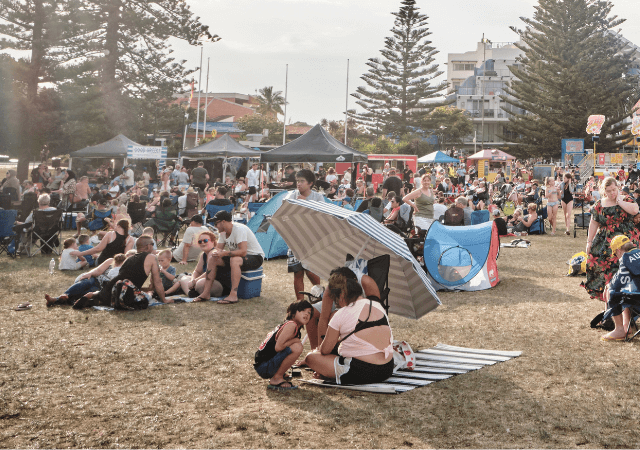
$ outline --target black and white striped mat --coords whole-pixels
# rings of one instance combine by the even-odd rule
[[[337,385],[336,383],[314,379],[300,381],[312,385],[378,393],[401,393],[461,374],[480,369],[487,366],[506,361],[521,355],[521,351],[504,351],[466,348],[447,345],[439,343],[433,348],[416,351],[416,367],[413,371],[401,370],[382,383],[362,385]]]

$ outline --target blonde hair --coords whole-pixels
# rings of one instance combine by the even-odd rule
[[[601,183],[599,189],[600,192],[603,197],[605,196],[605,192],[606,188],[612,185],[616,185],[616,187],[618,187],[617,180],[613,177],[606,177]]]
[[[142,235],[149,236],[153,236],[154,232],[154,229],[151,227],[145,227],[143,230]]]
[[[172,257],[172,255],[171,250],[167,249],[164,249],[158,253],[158,258],[163,257],[167,257],[170,261]]]

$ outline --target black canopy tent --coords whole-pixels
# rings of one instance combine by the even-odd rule
[[[226,172],[228,158],[232,158],[236,157],[243,158],[247,157],[252,158],[260,158],[262,154],[260,151],[248,148],[240,144],[226,133],[217,139],[206,143],[192,149],[181,152],[180,157],[183,158],[203,160],[219,159],[223,159],[223,180]]]
[[[302,136],[289,143],[277,148],[261,154],[261,162],[266,163],[334,163],[338,162],[359,163],[367,161],[367,155],[350,148],[333,137],[323,128],[318,124]]]
[[[73,166],[77,175],[82,175],[86,173],[88,168],[95,169],[96,162],[88,163],[87,159],[109,160],[109,164],[112,169],[123,167],[127,161],[127,150],[128,146],[143,146],[133,141],[122,134],[120,134],[107,141],[93,146],[89,146],[71,153],[70,154],[70,168]],[[98,166],[103,162],[99,161]],[[74,158],[76,162],[74,165]]]

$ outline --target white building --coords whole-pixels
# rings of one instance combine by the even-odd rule
[[[502,108],[513,108],[498,97],[504,93],[504,87],[513,78],[508,66],[516,65],[516,58],[523,53],[512,43],[496,43],[487,40],[478,42],[476,50],[463,53],[452,53],[448,54],[447,71],[447,78],[452,94],[456,95],[455,107],[467,111],[474,124],[476,140],[475,146],[473,140],[473,135],[464,141],[463,149],[467,154],[475,149],[488,148],[502,147],[508,144],[499,136],[509,136],[507,113]]]

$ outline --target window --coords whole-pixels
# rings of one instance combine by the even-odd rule
[[[459,62],[453,64],[453,70],[456,71],[473,71],[475,68],[475,62]]]

